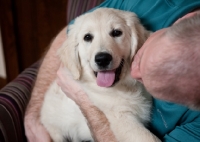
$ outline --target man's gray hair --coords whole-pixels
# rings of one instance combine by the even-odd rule
[[[181,41],[179,42],[185,45],[193,46],[193,44],[196,48],[197,44],[199,45],[200,33],[200,9],[197,14],[191,17],[183,19],[177,23],[176,23],[168,29],[167,34],[174,40]]]
[[[191,17],[183,19],[169,28],[167,29],[166,33],[165,33],[172,45],[167,51],[166,55],[158,66],[156,66],[152,72],[152,74],[150,73],[155,80],[154,81],[161,87],[154,88],[152,93],[156,93],[161,94],[164,96],[170,95],[177,96],[177,94],[181,94],[182,97],[186,97],[189,95],[196,97],[198,101],[194,104],[190,104],[188,101],[190,107],[196,107],[200,108],[200,11],[199,13]],[[187,98],[184,99],[187,100]]]

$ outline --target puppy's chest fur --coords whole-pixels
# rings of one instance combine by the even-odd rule
[[[150,103],[150,99],[146,96],[145,96],[141,85],[134,82],[126,84],[119,83],[112,87],[108,88],[104,88],[100,87],[93,83],[81,83],[93,104],[103,111],[107,118],[110,123],[111,128],[116,136],[120,141],[127,141],[122,137],[127,137],[127,133],[123,135],[123,131],[128,131],[125,129],[129,128],[133,129],[135,124],[144,124],[149,121]],[[85,118],[82,114],[78,107],[71,99],[67,98],[58,85],[54,82],[46,94],[41,113],[41,121],[48,131],[55,142],[62,142],[66,138],[71,139],[75,142],[88,141],[93,141],[92,137]]]
[[[95,84],[91,85],[91,86],[87,84],[83,84],[85,91],[88,95],[90,99],[93,103],[96,106],[107,115],[111,114],[108,112],[115,112],[115,114],[125,112],[131,112],[136,115],[139,116],[143,114],[141,113],[146,113],[144,114],[148,115],[151,104],[150,105],[151,100],[149,96],[147,95],[145,91],[140,84],[136,83],[134,80],[129,84],[125,84],[121,83],[117,84],[113,87],[105,88],[100,87]],[[142,118],[145,122],[149,120],[149,118]],[[139,110],[142,109],[146,109],[146,111],[141,111]],[[137,115],[136,113],[138,111],[140,111]]]

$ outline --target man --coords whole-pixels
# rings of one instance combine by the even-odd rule
[[[189,106],[191,108],[200,109],[200,81],[199,83],[200,77],[200,39],[200,10],[196,11],[188,14],[176,22],[176,24],[169,28],[163,29],[155,33],[147,40],[143,46],[136,55],[132,65],[132,77],[142,82],[150,93],[156,98],[173,102]]]
[[[106,0],[100,7],[108,7],[117,8],[123,10],[129,10],[134,12],[138,15],[142,22],[148,29],[153,31],[170,26],[175,20],[193,10],[196,8],[200,7],[200,3],[198,0],[188,1],[189,0],[177,1],[152,0],[147,1],[133,0]],[[39,72],[38,77],[35,88],[34,88],[25,119],[26,134],[30,142],[34,141],[41,142],[50,141],[49,137],[45,130],[39,121],[39,113],[44,96],[44,93],[47,89],[52,80],[56,77],[56,71],[59,66],[59,61],[55,54],[56,51],[65,39],[65,30],[63,30],[59,36],[55,40],[45,58]],[[159,100],[154,100],[154,108],[152,119],[152,131],[158,136],[164,140],[168,141],[172,141],[177,138],[178,141],[180,137],[177,133],[183,135],[176,129],[175,124],[179,124],[178,119],[182,115],[192,120],[189,121],[187,118],[188,123],[185,120],[184,123],[186,124],[190,123],[188,122],[197,123],[195,118],[198,116],[198,113],[189,111],[187,108],[173,104],[166,103]],[[111,130],[109,129],[109,125],[105,116],[96,108],[91,103],[85,94],[81,93],[81,89],[80,87],[79,97],[75,96],[71,96],[80,107],[87,118],[89,122],[91,129],[95,135],[94,135],[98,141],[115,141],[114,137]],[[173,116],[171,123],[175,123],[174,125],[166,123],[164,116],[172,112],[176,115],[180,115],[175,118]],[[197,139],[195,134],[199,134],[196,130],[194,134],[190,134],[188,130],[186,133],[188,137],[192,138]],[[78,90],[77,84],[70,80],[70,76],[67,76],[71,86]],[[102,124],[106,126],[103,131],[99,125],[96,120],[105,120]],[[88,108],[92,109],[95,115],[91,114],[87,111]],[[193,128],[192,126],[188,126],[189,130]],[[61,75],[62,77],[62,69],[60,70]],[[164,109],[169,108],[169,111]],[[82,99],[78,100],[80,96]],[[77,92],[73,93],[77,95]],[[162,108],[163,105],[166,108]],[[91,116],[97,116],[94,118]],[[184,131],[186,129],[180,129]],[[65,88],[67,93],[68,90]],[[145,81],[143,80],[143,81],[145,85]],[[73,90],[72,88],[69,89]],[[188,116],[185,115],[188,114]]]

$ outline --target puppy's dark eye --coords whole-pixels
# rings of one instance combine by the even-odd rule
[[[84,37],[84,41],[89,42],[91,42],[93,38],[93,36],[92,35],[88,33],[88,35],[87,33]]]
[[[114,29],[116,30],[112,30],[110,34],[110,36],[114,37],[118,37],[122,35],[122,31],[118,30]]]

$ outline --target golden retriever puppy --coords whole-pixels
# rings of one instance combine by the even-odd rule
[[[110,123],[111,129],[119,142],[148,142],[159,141],[154,135],[145,128],[145,124],[150,120],[151,102],[151,97],[145,91],[140,83],[130,77],[130,71],[131,63],[136,50],[142,45],[149,35],[149,31],[145,30],[134,13],[111,9],[109,8],[100,8],[92,12],[83,15],[75,19],[74,24],[70,25],[67,39],[58,52],[58,54],[63,64],[67,67],[74,77],[74,79],[78,80],[85,90],[93,104],[97,106],[100,110],[104,112]],[[62,142],[66,141],[81,142],[85,141],[90,142],[94,141],[92,137],[85,118],[77,105],[63,93],[59,86],[54,82],[46,93],[41,112],[41,121],[42,123],[48,131],[54,142]]]

